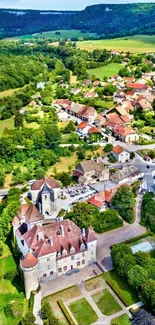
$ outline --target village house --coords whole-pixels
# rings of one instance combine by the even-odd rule
[[[129,128],[123,125],[120,125],[116,126],[113,130],[114,136],[121,141],[126,143],[130,143],[135,142],[139,140],[139,135],[131,128]]]
[[[35,225],[30,229],[26,229],[24,223],[16,230],[16,238],[18,247],[22,255],[20,266],[24,274],[24,278],[26,298],[29,299],[32,291],[36,290],[41,282],[54,279],[62,275],[75,268],[81,269],[96,262],[96,250],[97,242],[93,229],[81,229],[70,220],[69,219],[63,220],[59,217],[57,221],[49,224]]]
[[[98,94],[95,92],[85,92],[84,94],[84,98],[94,98],[98,97]]]
[[[83,183],[87,184],[94,183],[98,180],[99,181],[104,181],[109,180],[109,169],[105,167],[101,159],[92,159],[90,160],[86,160],[82,162],[77,165],[74,171],[73,176],[79,183]]]
[[[82,91],[78,88],[74,88],[70,91],[75,95],[77,95]]]
[[[82,122],[78,124],[77,129],[77,133],[80,135],[84,136],[88,134],[88,131],[91,127],[87,122],[83,121]]]
[[[96,127],[100,128],[104,125],[103,124],[106,120],[106,118],[100,115],[96,115],[98,116],[95,118],[94,124]]]
[[[138,93],[145,94],[149,94],[150,92],[151,87],[147,85],[139,83],[127,83],[127,88],[135,91]]]
[[[123,92],[124,91],[120,89],[118,90],[114,93],[114,102],[119,103],[121,103],[123,100],[124,99],[126,98],[126,94]]]
[[[85,80],[82,82],[82,86],[87,86],[93,83],[92,82],[92,81],[88,79],[89,80]]]
[[[128,162],[130,159],[130,154],[126,149],[125,150],[122,146],[118,145],[117,146],[113,148],[112,153],[111,153],[114,158],[115,158],[117,162],[122,163]]]
[[[132,182],[135,181],[140,178],[144,176],[144,173],[140,172],[137,167],[133,166],[129,166],[118,170],[114,172],[110,172],[110,180],[118,184],[121,184],[126,183],[130,181]]]
[[[105,210],[106,208],[106,207],[110,206],[112,199],[116,192],[119,186],[115,186],[115,187],[108,189],[94,195],[87,200],[88,203],[96,207],[101,211]]]
[[[134,106],[137,110],[141,112],[144,111],[148,111],[152,110],[152,106],[149,101],[145,98],[142,98],[142,99],[135,101]]]

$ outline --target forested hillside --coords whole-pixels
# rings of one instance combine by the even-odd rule
[[[70,11],[62,12],[47,11],[27,10],[23,11],[17,10],[12,10],[0,9],[0,28],[1,30],[0,37],[12,36],[39,32],[51,30],[68,29],[77,29],[85,31],[97,32],[99,36],[107,38],[119,36],[122,36],[138,34],[151,34],[155,33],[155,3],[142,4],[115,4],[103,5],[105,4],[90,6],[84,10],[79,12],[68,12]]]

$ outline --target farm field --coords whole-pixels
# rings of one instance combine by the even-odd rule
[[[148,35],[134,35],[136,36],[132,36],[126,37],[113,39],[103,40],[95,40],[78,42],[77,45],[80,49],[84,49],[89,51],[93,51],[95,49],[103,49],[112,50],[125,51],[123,52],[129,51],[132,53],[153,52],[154,52],[155,48],[155,35],[150,36]]]
[[[75,37],[94,37],[94,38],[98,36],[97,35],[96,33],[91,33],[89,32],[83,33],[79,30],[74,30],[74,29],[72,30],[62,30],[48,31],[40,33],[36,33],[31,35],[25,35],[19,36],[18,35],[18,39],[27,39],[42,38],[46,38],[58,40],[63,39],[69,39]],[[56,32],[59,33],[61,34],[56,34]],[[16,38],[17,38],[17,37],[13,37]]]
[[[100,67],[95,69],[91,69],[87,70],[89,74],[94,75],[101,80],[103,80],[104,77],[110,77],[115,75],[119,73],[118,72],[124,65],[117,63],[112,63],[106,66]]]

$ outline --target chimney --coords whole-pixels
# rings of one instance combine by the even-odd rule
[[[82,228],[82,237],[85,237],[86,236],[86,232],[85,228]]]
[[[64,229],[63,225],[60,225],[60,228],[62,236],[66,235],[64,233]]]
[[[51,235],[49,238],[50,245],[53,246],[53,239]]]

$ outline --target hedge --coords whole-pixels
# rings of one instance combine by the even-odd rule
[[[34,294],[32,291],[30,296],[29,303],[29,307],[30,311],[32,311],[33,313],[34,301]]]
[[[57,302],[60,308],[69,324],[70,325],[75,325],[75,324],[69,313],[67,309],[62,301],[63,300],[58,300]]]

